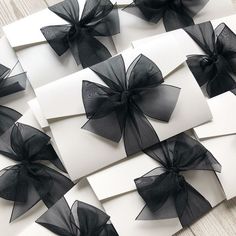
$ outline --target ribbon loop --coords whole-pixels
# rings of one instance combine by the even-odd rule
[[[86,113],[89,120],[82,128],[83,128],[110,140],[119,142],[123,134],[126,152],[128,156],[138,152],[159,142],[158,136],[146,117],[147,116],[167,122],[169,121],[177,102],[180,92],[180,88],[175,87],[163,84],[164,80],[161,72],[157,66],[149,59],[143,55],[139,55],[131,64],[126,73],[123,57],[120,55],[90,68],[97,74],[100,79],[108,85],[107,87],[87,81],[83,81],[82,94]]]
[[[41,28],[41,31],[50,45],[59,56],[63,55],[69,48],[77,64],[81,63],[83,67],[91,66],[109,58],[111,55],[107,48],[94,37],[100,36],[104,37],[118,34],[120,30],[118,10],[116,5],[114,5],[108,0],[101,0],[97,1],[91,0],[87,0],[80,19],[79,9],[80,11],[78,0],[66,0],[48,8],[51,10],[51,11],[69,23],[69,24],[57,26],[49,26]]]
[[[25,90],[27,77],[25,72],[12,76],[10,76],[10,75],[19,62],[18,61],[12,70],[8,68],[1,64],[0,65],[0,97],[3,97],[17,92]]]
[[[137,218],[143,220],[153,220],[178,217],[183,227],[188,226],[211,209],[211,206],[209,202],[187,182],[182,174],[183,171],[197,170],[220,171],[221,167],[220,165],[210,152],[205,149],[201,144],[183,133],[177,136],[153,146],[145,151],[147,155],[159,162],[163,166],[153,170],[141,177],[135,180],[137,190],[146,203],[146,205]]]
[[[174,30],[176,29],[185,27],[194,24],[192,17],[195,15],[207,4],[208,0],[195,0],[191,1],[185,0],[158,0],[160,1],[152,0],[134,0],[129,6],[125,8],[125,10],[143,18],[148,21],[155,23],[159,22],[162,17],[163,21],[166,31]],[[140,14],[141,11],[141,16]]]
[[[34,206],[38,201],[42,200],[48,208],[51,206],[58,200],[73,186],[73,182],[63,175],[56,171],[38,162],[41,161],[50,161],[63,171],[62,165],[59,160],[54,150],[49,142],[50,140],[49,136],[34,128],[24,124],[16,123],[3,134],[0,139],[0,153],[19,163],[13,166],[3,169],[0,176],[0,197],[4,198],[8,200],[14,201],[14,205],[10,222],[21,216]]]
[[[222,23],[214,30],[212,25],[209,21],[198,25],[188,27],[184,29],[189,35],[200,47],[204,51],[205,55],[189,55],[187,61],[188,66],[194,75],[197,81],[200,86],[207,85],[206,88],[209,97],[213,97],[230,90],[236,88],[236,83],[232,75],[232,74],[236,75],[236,69],[235,71],[236,61],[236,49],[235,45],[236,41],[236,35],[228,28],[226,24]]]
[[[36,222],[49,230],[54,233],[58,235],[67,236],[118,236],[117,232],[113,226],[109,221],[110,217],[105,213],[99,209],[93,206],[80,201],[75,201],[70,209],[67,202],[63,196],[54,206],[53,206],[36,221]]]

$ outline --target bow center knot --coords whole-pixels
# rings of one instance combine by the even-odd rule
[[[217,62],[219,58],[218,54],[214,53],[212,55],[208,56],[204,56],[201,61],[201,63],[200,61],[202,67],[205,68],[205,67]]]
[[[69,36],[71,39],[76,38],[80,36],[81,36],[83,28],[81,24],[80,23],[80,22],[73,24],[70,30],[69,35]]]
[[[177,167],[173,166],[169,169],[169,171],[178,175],[180,171]]]
[[[20,162],[24,165],[22,166],[29,166],[31,164],[29,160],[28,159],[24,159]]]
[[[131,92],[127,90],[126,90],[122,92],[121,95],[120,100],[122,104],[124,104],[128,102],[131,96]]]

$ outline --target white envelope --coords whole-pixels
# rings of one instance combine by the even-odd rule
[[[84,113],[84,108],[81,93],[83,79],[103,84],[99,77],[89,69],[86,69],[35,90],[44,117],[48,120],[54,139],[66,168],[72,180],[75,180],[109,165],[122,159],[126,156],[122,139],[118,144],[91,133],[81,128],[87,119]],[[157,64],[165,78],[165,83],[180,87],[181,89],[180,96],[172,116],[171,120],[167,123],[149,119],[161,140],[163,140],[196,126],[210,120],[211,116],[210,112],[204,97],[196,82],[188,68],[185,64],[180,65],[185,59],[178,49],[175,40],[170,36],[153,45],[150,44],[148,48],[136,50],[131,49],[124,52],[123,55],[126,67],[141,53],[145,55]],[[166,41],[171,42],[170,46],[166,50]],[[192,107],[198,107],[202,111],[200,112],[196,109],[192,109]]]
[[[144,20],[122,10],[119,11],[120,18],[121,32],[117,35],[113,37],[118,53],[119,52],[125,49],[130,46],[131,42],[146,37],[148,37],[165,32],[164,26],[162,20],[156,24],[150,23]],[[236,11],[233,4],[232,0],[210,0],[204,8],[193,18],[196,24],[199,23],[230,15],[235,13]]]
[[[179,45],[179,46],[185,55],[200,54],[204,53],[203,51],[189,35],[182,29],[178,29],[170,32],[150,37],[145,38],[140,40],[137,40],[132,42],[132,46],[135,48],[139,48],[143,45],[149,43],[153,43],[158,40],[159,40],[160,37],[164,37],[167,33],[171,35],[178,41]],[[229,16],[212,20],[211,21],[212,24],[215,29],[219,24],[224,23],[235,33],[236,33],[236,27],[235,23],[236,19],[236,14]],[[211,1],[209,2],[213,2],[215,1]]]
[[[21,113],[24,113],[29,108],[27,102],[33,98],[35,97],[35,95],[28,81],[26,81],[26,89],[10,95],[3,97],[0,98],[0,104],[11,108],[16,110]],[[24,72],[22,68],[20,63],[19,63],[16,55],[14,51],[11,47],[6,37],[2,37],[1,39],[0,37],[0,64],[2,64],[10,69],[14,69],[10,75],[11,76]]]
[[[13,207],[13,202],[5,200],[1,198],[0,199],[0,207],[1,211],[0,218],[0,223],[2,232],[4,232],[4,235],[8,235],[15,236],[19,234],[22,231],[31,223],[32,223],[41,215],[47,210],[46,206],[41,201],[34,206],[36,207],[34,207],[21,217],[11,223],[9,223],[10,218]],[[36,128],[40,130],[41,129],[38,123],[35,119],[34,116],[30,110],[29,110],[17,121],[28,125],[29,125]],[[1,161],[0,162],[0,170],[1,170],[6,167],[9,166],[16,164],[17,163],[0,154]]]
[[[159,166],[158,162],[143,154],[129,159],[111,167],[107,168],[88,177],[88,180],[96,195],[101,202],[106,211],[112,218],[113,224],[119,235],[127,235],[144,236],[142,235],[154,236],[158,235],[165,236],[169,236],[179,231],[182,227],[178,219],[179,218],[160,220],[147,220],[141,221],[135,219],[139,214],[145,205],[145,203],[137,191],[135,186],[134,179],[142,176],[151,170]],[[208,200],[213,207],[215,206],[224,200],[224,195],[221,187],[216,177],[214,172],[208,171],[190,171],[183,174],[186,180],[190,184]]]
[[[64,196],[70,206],[77,200],[82,201],[86,203],[94,206],[104,211],[104,210],[101,204],[98,200],[95,194],[88,183],[86,179],[83,179],[76,185],[67,193]],[[57,235],[53,233],[44,227],[34,222],[33,222],[27,226],[25,230],[20,233],[19,236],[33,236],[31,235],[38,236],[53,236]]]
[[[63,56],[59,57],[50,46],[39,29],[45,26],[65,24],[69,24],[68,23],[48,9],[43,10],[4,27],[2,27],[11,45],[15,50],[23,68],[27,71],[30,82],[34,89],[41,86],[78,71],[82,69],[81,64],[78,67],[69,49]],[[99,41],[103,42],[112,54],[117,54],[113,44],[111,43],[109,38],[102,37]],[[82,9],[86,0],[82,0],[78,3],[80,4],[80,9]],[[121,4],[127,1],[125,0],[121,0]]]
[[[202,143],[215,157],[219,161],[222,166],[222,172],[217,174],[220,181],[224,190],[227,199],[230,199],[236,196],[236,188],[234,185],[234,180],[236,177],[235,167],[236,163],[236,126],[235,122],[236,118],[236,113],[235,109],[236,105],[236,96],[230,92],[225,93],[215,97],[208,100],[209,105],[213,115],[213,120],[198,127],[194,128],[194,132],[196,136]]]

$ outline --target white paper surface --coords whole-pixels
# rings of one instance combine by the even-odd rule
[[[84,179],[81,181],[76,185],[65,195],[65,199],[66,199],[70,207],[71,207],[74,202],[74,201],[78,200],[94,206],[102,210],[104,210],[101,204],[97,199],[93,191],[88,183],[86,179]],[[31,235],[38,236],[53,236],[57,235],[53,233],[44,227],[34,222],[33,221],[21,234],[20,232],[19,236],[33,236]]]
[[[219,136],[232,134],[236,134],[236,122],[235,124],[236,117],[236,113],[235,109],[236,105],[236,96],[231,92],[227,92],[225,93],[220,95],[212,98],[208,100],[208,103],[210,107],[213,117],[212,121],[206,123],[198,127],[195,127],[194,130],[195,133],[198,138],[201,139],[209,138]]]
[[[235,156],[236,152],[236,135],[227,135],[225,136],[212,138],[203,140],[202,143],[214,156],[214,157],[218,160],[222,167],[222,169],[221,173],[217,173],[217,175],[221,183],[225,193],[226,197],[228,200],[236,196],[236,189],[234,181],[236,178],[236,173],[235,168],[236,164],[236,160]]]
[[[107,168],[88,177],[88,180],[98,198],[102,201],[103,206],[107,213],[111,215],[113,223],[120,235],[133,235],[137,236],[146,235],[152,236],[161,235],[167,236],[172,235],[177,232],[182,228],[178,219],[177,218],[173,219],[153,221],[136,221],[135,219],[143,208],[145,203],[139,195],[136,190],[134,179],[139,177],[160,165],[159,164],[144,154],[122,162],[109,168]],[[188,183],[189,183],[209,201],[213,207],[220,203],[225,198],[221,187],[214,172],[206,171],[190,171],[182,173]]]

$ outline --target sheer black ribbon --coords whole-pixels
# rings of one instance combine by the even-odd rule
[[[58,202],[39,218],[36,222],[49,230],[54,233],[61,236],[118,236],[116,231],[112,224],[109,223],[110,217],[105,213],[99,209],[93,206],[80,201],[75,201],[70,209],[68,203],[63,196]]]
[[[221,170],[221,166],[209,151],[197,141],[184,134],[179,135],[174,137],[156,145],[146,150],[146,154],[160,163],[161,167],[154,169],[140,178],[136,179],[135,182],[139,193],[146,203],[146,205],[137,218],[140,220],[152,220],[174,218],[178,217],[183,227],[189,226],[195,221],[206,213],[212,208],[209,202],[187,182],[181,173],[186,171],[195,170],[215,171],[220,172]]]
[[[26,86],[26,81],[27,77],[25,72],[12,76],[10,76],[12,70],[8,68],[1,64],[0,65],[0,97],[3,97],[20,91],[25,90]],[[16,66],[18,64],[17,62]]]
[[[212,25],[209,21],[198,25],[188,27],[184,29],[190,36],[200,47],[204,51],[205,55],[189,55],[187,61],[188,66],[194,75],[196,79],[200,86],[207,85],[206,88],[209,97],[213,97],[230,90],[236,88],[236,84],[234,80],[231,75],[236,73],[236,35],[228,28],[226,24],[222,23],[214,30]]]
[[[154,62],[141,54],[133,61],[126,72],[124,61],[121,55],[114,57],[91,68],[108,87],[88,81],[83,81],[82,90],[83,101],[88,121],[82,128],[115,142],[119,142],[123,136],[126,152],[128,156],[153,145],[160,141],[154,129],[146,116],[166,122],[168,122],[175,108],[180,92],[180,88],[174,87],[169,85],[163,84],[164,81],[160,70]]]
[[[111,55],[107,48],[97,39],[94,37],[100,36],[105,37],[114,35],[120,32],[119,18],[117,6],[112,4],[109,0],[88,0],[86,1],[80,20],[80,8],[77,0],[66,0],[50,7],[49,8],[51,11],[69,23],[64,25],[55,25],[42,28],[41,31],[50,45],[59,56],[63,55],[69,48],[78,65],[81,63],[83,67],[87,67],[108,59]]]
[[[126,7],[125,10],[138,16],[150,22],[157,23],[163,18],[163,21],[166,31],[174,30],[176,29],[185,27],[194,24],[192,17],[196,15],[207,3],[210,0],[190,0],[192,1],[186,0],[133,0],[133,3]]]
[[[18,112],[10,108],[3,106],[0,105],[0,136],[14,124],[22,115]]]
[[[0,197],[1,197],[7,200],[14,201],[13,209],[10,221],[12,221],[21,216],[29,210],[41,200],[44,202],[47,207],[50,207],[58,200],[73,186],[73,182],[66,177],[55,170],[44,165],[41,161],[48,161],[54,164],[58,168],[63,171],[65,170],[49,141],[50,141],[50,137],[38,130],[25,124],[16,123],[3,134],[0,138],[0,153],[19,163],[14,165],[7,167],[0,171]]]
[[[236,95],[236,88],[230,91],[232,92],[232,93]]]

